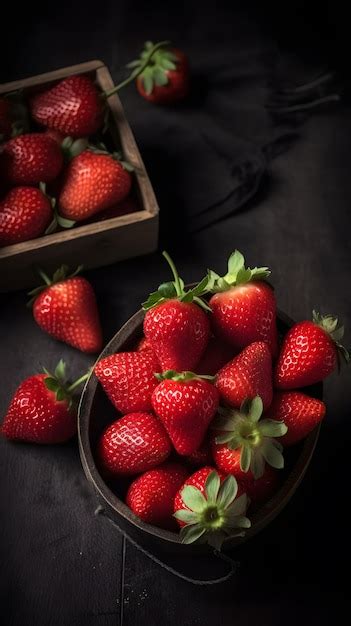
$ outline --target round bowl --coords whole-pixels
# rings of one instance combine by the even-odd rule
[[[126,482],[124,478],[107,483],[99,471],[95,457],[95,452],[99,438],[104,428],[116,418],[117,412],[106,396],[93,372],[86,383],[81,398],[78,415],[78,431],[80,455],[84,471],[88,480],[92,485],[99,501],[109,516],[119,527],[136,541],[144,545],[161,547],[167,550],[202,551],[203,547],[196,544],[186,545],[181,544],[178,534],[146,523],[133,514],[118,494],[125,494]],[[228,538],[225,542],[225,548],[232,548],[255,535],[272,521],[286,505],[302,480],[313,454],[319,434],[319,426],[303,442],[286,450],[285,460],[287,465],[284,471],[285,479],[278,491],[250,517],[252,525],[243,538]],[[142,336],[144,311],[140,310],[128,320],[107,345],[97,360],[114,353],[131,350]],[[282,312],[278,312],[277,320],[279,335],[284,335],[294,322]],[[323,388],[322,383],[305,390],[311,395],[320,399],[322,398]]]

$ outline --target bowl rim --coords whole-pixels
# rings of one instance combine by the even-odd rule
[[[144,522],[132,512],[130,508],[109,487],[101,475],[95,462],[93,451],[90,442],[89,430],[90,414],[93,401],[99,382],[93,371],[95,364],[103,358],[120,350],[114,347],[119,338],[121,345],[127,343],[129,337],[141,327],[145,313],[144,309],[138,309],[120,328],[106,345],[96,360],[82,391],[78,408],[78,433],[79,449],[82,466],[87,479],[98,493],[101,499],[118,515],[123,517],[135,527],[147,534],[172,544],[181,544],[179,534]],[[321,428],[320,423],[302,443],[302,449],[293,467],[276,493],[256,511],[250,517],[252,523],[251,528],[247,530],[244,537],[228,537],[223,544],[233,546],[242,543],[257,533],[266,526],[280,513],[300,485],[313,455]],[[281,310],[277,309],[277,320],[281,321],[285,326],[291,327],[295,322]]]

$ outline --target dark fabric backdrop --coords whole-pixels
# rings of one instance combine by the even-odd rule
[[[226,257],[236,247],[245,253],[250,264],[269,264],[280,308],[296,319],[309,317],[313,307],[339,314],[347,327],[351,328],[349,211],[351,202],[350,169],[351,115],[348,100],[347,25],[340,3],[289,3],[172,3],[116,2],[99,3],[11,6],[2,30],[1,80],[8,81],[99,57],[108,65],[116,82],[123,75],[122,66],[133,57],[145,39],[171,39],[191,56],[194,89],[188,102],[176,108],[159,109],[142,100],[131,86],[121,97],[158,197],[161,210],[161,249],[166,245],[187,281],[197,280],[208,266],[223,271]],[[167,574],[123,540],[104,518],[94,518],[95,501],[80,466],[77,443],[43,448],[0,441],[1,524],[0,529],[0,620],[7,626],[88,626],[185,624],[191,626],[219,623],[238,626],[318,623],[327,624],[348,608],[347,579],[341,570],[348,561],[348,479],[347,446],[350,441],[350,374],[345,370],[324,385],[328,414],[313,461],[298,492],[276,521],[234,555],[241,561],[240,573],[233,581],[212,590],[196,588]],[[37,328],[25,306],[26,296],[22,292],[0,296],[1,415],[19,382],[45,364],[51,368],[61,356],[66,360],[74,377],[92,363],[92,359],[49,338]],[[138,307],[147,293],[168,276],[159,252],[87,273],[97,293],[106,342]],[[273,119],[263,106],[276,87],[300,83],[328,67],[335,69],[344,94],[340,104],[301,118]]]

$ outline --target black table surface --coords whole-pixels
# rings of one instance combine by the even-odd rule
[[[230,582],[211,588],[197,587],[175,578],[126,542],[105,518],[93,516],[97,504],[82,470],[76,441],[60,446],[41,447],[0,441],[0,480],[1,488],[0,567],[1,577],[0,620],[5,626],[113,626],[181,624],[192,626],[210,624],[236,625],[327,624],[348,609],[347,578],[343,571],[348,545],[349,525],[344,503],[348,496],[347,444],[350,439],[350,373],[345,369],[324,384],[328,412],[313,460],[297,493],[276,520],[267,529],[232,555],[241,563],[239,572]],[[186,237],[181,228],[173,229],[175,205],[170,216],[167,198],[173,185],[173,168],[159,170],[159,164],[172,146],[174,134],[169,134],[169,147],[157,132],[157,109],[142,101],[132,87],[121,96],[161,206],[161,248],[166,245],[187,282],[199,279],[208,266],[224,271],[225,259],[235,247],[244,252],[249,263],[270,265],[279,307],[295,319],[310,318],[312,308],[337,313],[345,324],[350,342],[351,312],[349,277],[351,268],[350,237],[351,180],[350,175],[351,111],[346,101],[298,121],[298,137],[287,150],[272,160],[257,195],[234,214]],[[117,81],[120,75],[119,67],[128,61],[146,38],[171,38],[191,54],[194,76],[201,84],[208,60],[212,75],[200,104],[196,100],[187,108],[171,109],[174,125],[183,118],[222,120],[226,94],[236,102],[232,114],[239,136],[256,141],[262,128],[268,136],[271,131],[263,105],[266,61],[278,57],[287,62],[292,81],[304,77],[320,52],[321,58],[330,52],[303,17],[284,11],[271,20],[251,11],[251,4],[238,12],[191,3],[186,8],[163,5],[153,11],[145,2],[106,3],[95,18],[89,5],[52,14],[48,6],[29,20],[29,8],[17,20],[16,38],[9,37],[12,61],[2,68],[4,81],[19,78],[95,58],[103,58]],[[92,363],[93,359],[46,336],[35,324],[25,305],[26,295],[21,292],[1,296],[0,356],[1,374],[0,408],[2,416],[17,385],[43,365],[50,368],[64,356],[74,377]],[[168,276],[160,252],[85,273],[96,290],[106,342],[138,307],[146,294]],[[292,16],[301,27],[299,37],[283,40],[284,28]],[[226,72],[235,60],[238,80],[226,80]],[[193,189],[185,186],[176,190],[178,200]],[[305,45],[312,32],[314,45]],[[149,126],[156,120],[155,137]],[[253,64],[259,71],[249,74]]]

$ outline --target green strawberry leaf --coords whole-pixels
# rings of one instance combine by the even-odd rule
[[[236,480],[233,475],[228,475],[221,485],[218,494],[217,503],[219,507],[223,508],[227,508],[232,504],[236,497],[238,489],[238,485]]]
[[[185,544],[190,544],[198,540],[203,536],[206,531],[200,524],[194,524],[192,525],[188,525],[181,528],[180,534],[181,542]]]
[[[181,492],[181,496],[184,503],[189,509],[197,513],[201,513],[206,505],[206,500],[203,494],[195,487],[190,485],[186,485]]]
[[[217,498],[220,486],[220,479],[218,474],[215,470],[208,475],[206,480],[205,487],[205,491],[207,498],[208,502],[215,503]]]
[[[186,523],[187,524],[194,524],[198,522],[198,515],[194,512],[187,509],[181,509],[177,511],[173,514],[175,518]]]

